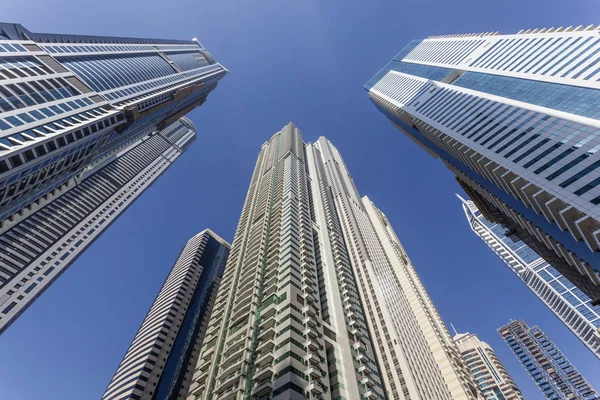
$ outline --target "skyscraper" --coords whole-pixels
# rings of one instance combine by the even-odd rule
[[[0,26],[0,112],[0,174],[0,220],[4,228],[54,198],[57,192],[65,191],[75,183],[77,175],[89,164],[101,158],[123,142],[165,127],[205,101],[208,94],[227,71],[195,40],[164,40],[32,33],[20,25],[3,23]]]
[[[195,128],[189,119],[182,118],[163,130],[136,140],[131,143],[125,143],[112,154],[82,173],[82,180],[55,200],[40,208],[36,212],[5,230],[0,236],[0,332],[4,331],[56,279],[65,271],[86,248],[90,245],[169,167],[196,138]]]
[[[491,346],[487,343],[479,339],[476,335],[468,333],[454,335],[454,340],[476,383],[487,400],[523,400],[524,398],[521,392],[504,366],[498,358]]]
[[[302,399],[306,398],[345,399],[475,399],[477,391],[455,345],[419,281],[405,253],[382,213],[367,199],[361,199],[339,152],[327,139],[321,138],[314,144],[304,143],[300,131],[290,123],[263,145],[259,154],[222,282],[187,399],[238,399],[245,398]]]
[[[593,400],[600,398],[598,394],[587,382],[583,377],[541,329],[536,326],[530,328],[522,321],[513,321],[497,330],[500,334],[543,393],[547,399],[570,399]]]
[[[186,244],[162,287],[111,381],[102,398],[104,400],[128,399],[137,400],[173,400],[181,398],[180,393],[187,393],[193,372],[206,331],[207,324],[230,250],[230,245],[212,231],[207,229],[192,237]]]
[[[376,107],[399,129],[430,154],[441,159],[488,220],[502,224],[543,257],[591,298],[594,303],[600,303],[600,206],[600,135],[600,92],[597,80],[600,76],[599,61],[600,38],[593,26],[580,27],[521,31],[512,35],[489,33],[437,36],[411,42],[365,85]]]
[[[463,200],[462,206],[471,228],[517,276],[523,282],[549,307],[555,314],[596,356],[600,359],[600,305],[592,305],[589,297],[563,276],[551,265],[520,240],[514,236],[509,237],[510,232],[500,224],[488,221],[473,202]]]
[[[196,130],[190,121],[181,117],[204,101],[227,71],[196,40],[184,41],[33,33],[18,24],[0,23],[0,331],[4,330],[109,224],[128,205],[193,142]],[[95,228],[87,229],[102,218],[102,223]]]

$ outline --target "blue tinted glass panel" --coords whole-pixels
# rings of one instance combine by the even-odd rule
[[[516,78],[472,72],[467,72],[453,84],[455,85],[495,95],[575,114],[596,119],[600,117],[600,90]]]

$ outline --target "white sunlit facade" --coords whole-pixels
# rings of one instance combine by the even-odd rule
[[[182,118],[161,131],[123,145],[112,155],[86,171],[81,182],[59,197],[9,229],[4,230],[0,236],[0,283],[0,333],[8,328],[77,258],[89,246],[148,188],[162,175],[196,138],[195,128],[189,120]]]
[[[501,225],[487,220],[472,201],[463,201],[462,206],[470,226],[477,235],[515,274],[585,345],[596,357],[600,358],[600,305],[592,305],[590,299],[570,281],[563,276],[550,264],[542,258],[524,243],[517,238],[508,236],[509,231]]]
[[[184,115],[206,101],[208,95],[227,72],[197,40],[171,40],[35,33],[18,24],[0,23],[0,332],[7,328],[110,224],[136,198],[182,154],[195,139],[195,126]]]
[[[486,400],[524,400],[524,397],[512,378],[489,344],[479,339],[476,335],[468,333],[454,335],[454,339],[463,358],[472,375],[474,380],[482,392]]]
[[[385,217],[367,198],[361,199],[339,151],[324,137],[312,144],[303,142],[301,133],[291,122],[262,146],[258,158],[221,285],[187,400],[278,399],[390,399],[407,400],[477,399],[478,392],[457,349]]]
[[[576,27],[527,30],[505,35],[496,32],[435,36],[411,42],[365,85],[370,97],[378,109],[399,129],[434,157],[440,157],[487,219],[503,224],[549,261],[592,299],[594,303],[600,302],[600,143],[600,39],[596,27]]]

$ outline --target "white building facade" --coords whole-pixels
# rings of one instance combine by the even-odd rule
[[[389,118],[396,127],[435,157],[439,156],[456,175],[460,184],[487,217],[506,226],[567,275],[595,302],[600,302],[600,192],[600,106],[599,31],[592,26],[580,28],[539,29],[523,31],[513,35],[490,33],[438,36],[412,42],[365,85],[377,108]]]
[[[462,356],[470,371],[474,380],[487,400],[523,400],[524,398],[520,390],[489,344],[481,340],[474,334],[467,333],[455,335],[454,339]]]

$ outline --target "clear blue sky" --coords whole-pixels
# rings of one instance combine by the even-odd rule
[[[372,105],[361,86],[411,39],[440,34],[492,31],[513,33],[523,28],[597,24],[600,6],[598,0],[507,0],[501,1],[461,0],[450,1],[306,0],[204,1],[108,0],[0,0],[2,22],[17,22],[36,32],[188,39],[196,37],[231,71],[204,105],[190,114],[200,135],[194,145],[98,240],[0,338],[0,398],[14,400],[52,399],[69,400],[99,399],[186,239],[208,226],[231,242],[260,145],[290,120],[303,131],[305,141],[313,141],[324,134],[340,149],[361,193],[366,194],[387,214],[444,319],[463,331],[475,333],[492,345],[528,399],[542,399],[540,392],[495,331],[511,318],[540,325],[596,388],[600,388],[600,363],[470,230],[454,193],[460,190],[449,171],[397,131]]]

